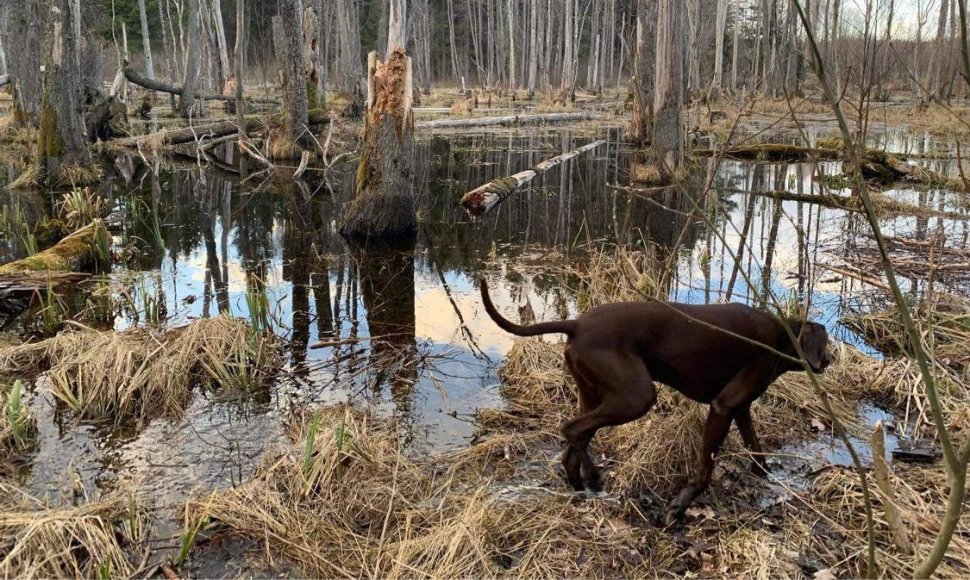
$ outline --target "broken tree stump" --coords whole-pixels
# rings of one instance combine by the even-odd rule
[[[466,193],[461,200],[461,204],[470,215],[477,217],[483,215],[500,203],[538,175],[606,142],[603,140],[599,140],[574,150],[544,161],[532,168],[509,176],[498,178]]]
[[[414,139],[413,101],[412,62],[403,49],[397,48],[391,54],[387,63],[381,63],[375,50],[368,55],[368,89],[364,141],[357,171],[356,194],[341,227],[341,233],[346,236],[381,236],[410,233],[416,230],[417,224],[412,187],[413,175]]]

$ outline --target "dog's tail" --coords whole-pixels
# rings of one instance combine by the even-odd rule
[[[576,329],[577,320],[567,320],[544,322],[528,326],[516,324],[503,317],[497,310],[491,300],[488,291],[486,281],[482,277],[480,284],[483,303],[486,311],[496,324],[504,330],[512,334],[525,337],[556,333],[562,333],[571,337]]]

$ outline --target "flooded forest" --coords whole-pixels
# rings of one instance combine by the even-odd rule
[[[970,44],[965,0],[0,0],[0,577],[529,577],[967,578],[970,567],[970,138]],[[761,335],[691,318],[733,311]],[[633,394],[649,399],[640,409],[603,410]],[[570,329],[519,337],[534,324]],[[705,395],[686,376],[712,378]]]

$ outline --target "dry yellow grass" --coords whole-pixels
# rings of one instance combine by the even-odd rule
[[[185,406],[192,386],[199,384],[217,389],[224,393],[251,391],[268,385],[280,363],[275,341],[271,336],[256,333],[243,320],[220,316],[215,318],[196,320],[186,327],[160,332],[137,328],[121,332],[87,330],[64,332],[48,340],[0,349],[0,366],[6,375],[29,376],[46,371],[52,393],[80,416],[89,419],[113,419],[117,422],[133,417],[147,418],[180,413]]]
[[[134,502],[117,493],[94,501],[85,501],[74,507],[53,507],[0,479],[0,576],[7,578],[59,578],[128,577],[135,572],[142,554],[134,552],[145,548],[141,545],[149,528],[146,513],[138,508]]]

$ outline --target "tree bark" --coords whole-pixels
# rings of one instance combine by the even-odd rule
[[[637,0],[636,43],[634,55],[633,91],[634,103],[631,131],[632,139],[641,146],[651,143],[653,133],[654,107],[653,109],[656,59],[656,0]]]
[[[283,74],[283,88],[286,132],[289,139],[305,151],[312,150],[313,140],[308,127],[308,113],[307,76],[303,45],[304,37],[302,0],[282,0],[280,7],[280,20],[282,24],[285,44]]]
[[[187,118],[191,116],[195,103],[199,73],[199,64],[201,51],[199,30],[200,24],[200,0],[187,0],[189,12],[188,45],[185,61],[185,72],[179,110],[181,116]]]
[[[220,68],[220,92],[224,92],[230,75],[231,68],[228,51],[224,20],[222,15],[221,0],[211,0],[212,24],[215,32]]]
[[[311,109],[324,107],[325,95],[319,89],[319,76],[318,72],[320,59],[320,33],[319,18],[312,6],[305,6],[302,18],[303,44],[303,58],[306,80],[306,87],[308,107]]]
[[[236,121],[238,128],[238,135],[240,143],[246,141],[244,91],[244,63],[246,26],[245,17],[245,0],[236,0],[236,35],[234,51],[234,89]],[[241,155],[240,157],[240,167],[244,166]]]
[[[364,141],[357,173],[356,194],[341,228],[341,233],[347,236],[377,236],[410,233],[416,231],[416,218],[412,188],[414,144],[413,138],[412,85],[411,63],[404,50],[396,49],[386,64],[379,61],[377,52],[371,52],[368,61],[368,91]]]
[[[80,7],[74,0],[53,0],[50,8],[45,57],[45,71],[38,146],[38,159],[39,181],[49,187],[65,183],[65,171],[74,167],[90,168],[91,160],[84,118],[84,94],[80,64],[81,41],[80,36]]]
[[[44,49],[44,34],[47,27],[48,11],[41,0],[12,0],[5,35],[6,39],[19,38],[19,42],[8,42],[9,52],[9,75],[13,90],[14,106],[14,120],[19,125],[38,126],[39,122],[43,89],[43,79],[41,71]]]
[[[389,0],[388,25],[387,47],[385,56],[385,60],[390,62],[392,53],[399,48],[405,50],[407,45],[406,28],[406,20],[407,20],[405,0]]]
[[[152,54],[149,28],[145,0],[138,0],[138,4],[143,44],[143,48],[145,63],[146,75],[150,80],[155,78],[154,64]]]
[[[684,140],[682,119],[684,76],[684,7],[681,0],[659,0],[658,2],[655,70],[656,74],[654,106],[655,119],[653,145],[658,162],[662,163],[666,172],[671,174],[684,163]]]
[[[724,45],[728,7],[728,0],[717,0],[716,24],[715,37],[715,53],[714,72],[712,84],[712,92],[717,93],[721,90],[723,83],[724,57]]]

